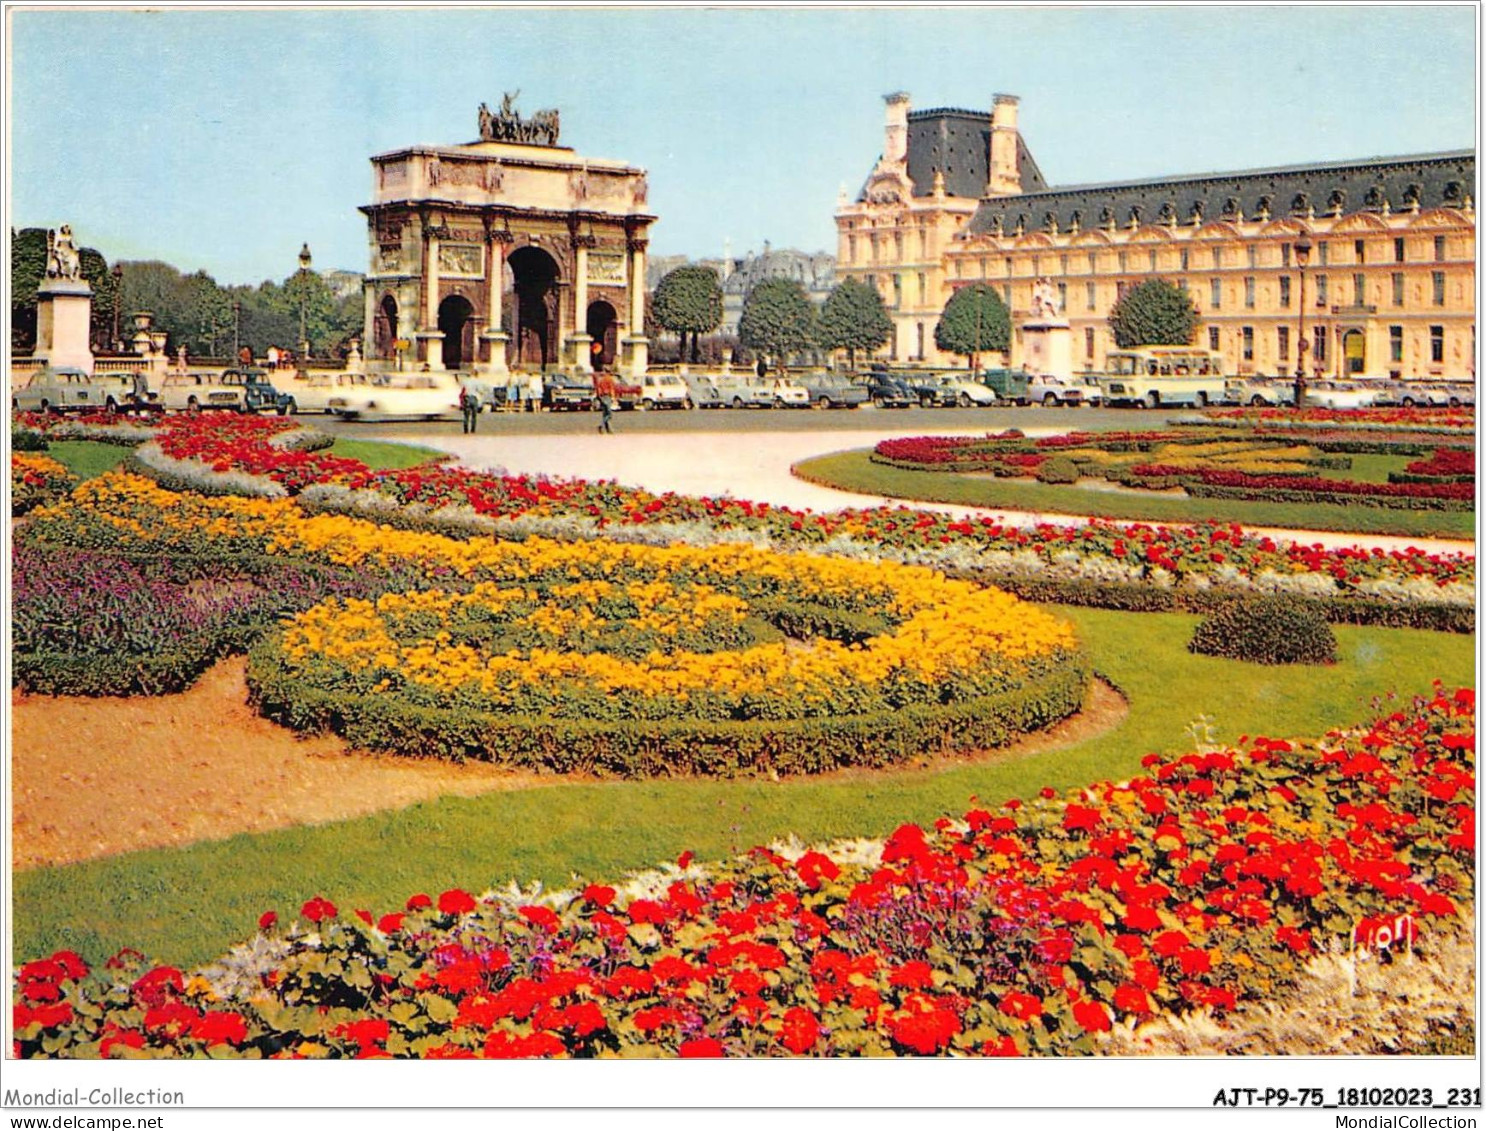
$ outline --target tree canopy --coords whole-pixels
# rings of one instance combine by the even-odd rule
[[[746,297],[739,324],[739,338],[745,346],[771,357],[782,367],[789,355],[809,348],[815,344],[816,312],[801,284],[796,279],[770,278],[756,285]]]
[[[826,349],[847,349],[849,367],[856,369],[856,350],[873,351],[884,345],[891,335],[892,325],[879,291],[859,279],[847,278],[833,289],[822,307],[818,326],[819,344]]]
[[[1189,345],[1193,340],[1197,326],[1197,315],[1189,294],[1165,280],[1153,279],[1131,288],[1116,302],[1108,318],[1118,348],[1130,348],[1148,345]]]
[[[689,265],[674,269],[661,279],[653,295],[653,313],[655,320],[662,328],[678,334],[682,340],[682,356],[685,357],[685,334],[691,333],[692,361],[698,360],[698,335],[711,332],[722,322],[723,297],[719,279],[714,269],[698,265]]]
[[[1007,351],[1010,346],[1010,312],[998,293],[990,285],[972,284],[956,291],[946,304],[935,330],[935,344],[942,350],[966,356],[972,369],[978,367],[978,353],[985,351]]]

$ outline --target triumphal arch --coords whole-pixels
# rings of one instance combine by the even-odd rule
[[[359,209],[368,217],[370,269],[364,285],[366,358],[371,369],[453,369],[500,377],[511,370],[606,368],[637,375],[645,371],[649,352],[644,330],[645,255],[650,224],[645,171],[619,161],[584,157],[559,144],[559,112],[547,109],[523,119],[508,93],[497,110],[479,106],[480,140],[455,146],[413,146],[373,156],[373,202]]]

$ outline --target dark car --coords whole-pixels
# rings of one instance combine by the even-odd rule
[[[941,383],[937,375],[929,373],[905,374],[904,382],[919,405],[926,408],[933,407],[954,406],[958,403],[957,392],[951,387]]]
[[[918,403],[918,399],[904,382],[892,375],[884,372],[871,372],[861,380],[867,392],[867,398],[876,406],[882,408],[906,408]]]
[[[241,367],[224,370],[219,384],[226,386],[240,386],[244,388],[243,412],[275,411],[280,415],[297,414],[297,405],[293,396],[287,393],[280,393],[271,382],[265,369]]]
[[[552,374],[545,380],[543,392],[543,406],[550,411],[589,411],[594,407],[596,395],[594,384],[579,377],[562,374]]]

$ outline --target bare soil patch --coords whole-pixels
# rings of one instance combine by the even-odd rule
[[[494,791],[556,785],[572,780],[477,763],[411,760],[352,751],[336,736],[302,737],[257,715],[246,703],[245,659],[233,658],[215,666],[184,694],[158,697],[100,698],[34,696],[12,691],[13,867],[22,870],[268,830],[348,819],[448,795],[471,796]],[[845,770],[821,776],[827,780],[861,780],[1030,756],[1075,743],[1116,726],[1128,712],[1123,697],[1106,683],[1094,681],[1081,713],[1047,730],[1002,748],[952,756],[929,755],[894,770]]]
[[[353,752],[336,736],[302,737],[257,715],[246,703],[245,659],[235,658],[216,665],[185,693],[159,697],[95,698],[12,695],[13,864],[19,869],[60,864],[154,847],[174,847],[201,840],[356,817],[449,794],[469,795],[554,781],[485,764],[406,760]]]

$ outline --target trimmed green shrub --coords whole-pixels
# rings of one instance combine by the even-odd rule
[[[1266,664],[1327,664],[1335,662],[1337,649],[1335,637],[1326,621],[1318,612],[1283,597],[1261,597],[1235,602],[1209,616],[1199,624],[1188,648],[1194,653]]]
[[[1077,464],[1069,457],[1060,455],[1051,457],[1038,466],[1034,474],[1038,481],[1047,484],[1073,484],[1081,477]]]
[[[48,450],[49,445],[43,433],[37,430],[23,427],[11,427],[11,448],[13,452],[40,452]]]
[[[844,767],[886,767],[920,755],[997,747],[1077,712],[1090,676],[1086,658],[1076,653],[1023,687],[1003,693],[946,704],[915,705],[884,713],[782,720],[709,721],[684,719],[599,721],[502,715],[465,707],[424,707],[390,694],[334,694],[312,686],[289,671],[272,636],[249,651],[248,682],[251,703],[266,717],[301,732],[335,732],[355,747],[410,756],[484,761],[537,771],[634,778],[699,774],[718,776],[816,773]]]

